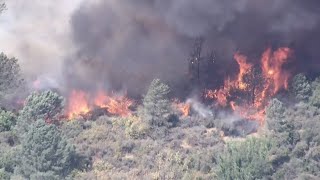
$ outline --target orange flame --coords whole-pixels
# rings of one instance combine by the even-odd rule
[[[69,100],[68,107],[68,115],[69,119],[72,119],[82,114],[85,114],[89,112],[90,110],[88,101],[86,93],[82,91],[73,90],[71,93]]]
[[[84,92],[82,91],[77,90],[73,90],[70,95],[70,96],[68,100],[68,119],[72,119],[80,115],[84,115],[90,112],[91,111],[96,107],[102,108],[107,110],[110,114],[118,116],[126,116],[131,115],[131,111],[129,108],[133,105],[133,101],[128,98],[127,97],[118,95],[114,96],[109,96],[103,91],[99,91],[96,95],[92,96],[90,96]],[[92,102],[92,100],[88,98],[90,97],[94,97]]]
[[[106,108],[109,113],[113,115],[126,116],[127,116],[131,115],[131,111],[129,108],[133,105],[133,101],[124,96],[117,95],[112,97],[107,95],[103,91],[99,91],[99,92],[95,99],[95,105],[101,108]]]
[[[262,54],[261,61],[261,67],[263,79],[262,86],[263,87],[251,89],[249,87],[253,82],[245,82],[245,76],[253,72],[253,64],[248,63],[247,57],[239,53],[235,53],[234,58],[239,66],[239,73],[236,78],[232,80],[229,78],[226,79],[221,89],[215,90],[209,90],[205,92],[205,97],[216,100],[219,105],[225,107],[229,105],[231,109],[237,113],[244,118],[248,119],[257,120],[263,122],[264,120],[265,108],[267,105],[268,100],[272,97],[282,89],[288,89],[288,81],[290,77],[290,73],[283,69],[283,65],[287,62],[288,58],[292,55],[292,50],[286,47],[282,47],[273,52],[270,47]],[[248,92],[252,91],[254,98],[253,102],[249,103],[242,103],[238,104],[234,101],[228,101],[232,95],[233,97],[232,90],[236,90],[240,92]],[[236,97],[233,99],[241,99],[240,97]]]
[[[272,52],[270,48],[263,53],[261,60],[262,66],[262,70],[264,75],[269,81],[270,87],[268,88],[271,88],[273,94],[276,94],[279,90],[283,88],[286,89],[288,88],[288,82],[290,75],[288,72],[283,70],[282,68],[284,63],[285,63],[292,53],[292,51],[288,48],[280,48],[273,53]]]
[[[188,117],[190,114],[191,107],[190,103],[183,103],[178,100],[179,99],[174,99],[172,103],[172,106],[182,114],[182,117]]]
[[[248,63],[247,61],[247,57],[243,55],[239,54],[241,53],[236,53],[234,56],[234,57],[237,62],[239,66],[240,71],[239,72],[237,81],[238,85],[238,88],[242,90],[246,89],[248,85],[246,84],[244,80],[244,76],[249,73],[252,69],[252,67],[253,65]]]
[[[224,81],[224,85],[221,89],[217,90],[209,90],[205,93],[205,97],[211,99],[216,99],[217,103],[222,106],[224,107],[227,106],[228,102],[228,98],[230,95],[230,91],[232,88],[234,84],[229,78],[228,79]]]

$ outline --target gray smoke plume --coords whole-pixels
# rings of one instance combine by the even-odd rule
[[[193,111],[198,115],[203,118],[210,118],[214,117],[214,114],[210,108],[203,104],[195,97],[196,98],[191,98],[187,99],[186,103],[191,105],[192,112]]]
[[[33,0],[32,2],[23,0],[0,0],[0,4],[5,1],[7,9],[0,15],[0,52],[3,52],[10,57],[16,57],[19,61],[19,63],[24,74],[24,78],[31,81],[28,85],[32,87],[32,82],[38,78],[40,78],[42,83],[41,86],[48,88],[52,88],[53,84],[56,88],[62,88],[55,86],[56,83],[52,84],[52,81],[56,81],[63,84],[62,68],[65,58],[73,52],[73,43],[71,40],[70,21],[72,13],[78,6],[82,0],[72,0],[68,1],[62,0],[49,1],[37,0]],[[47,86],[48,82],[44,79],[52,79],[51,84]],[[42,77],[47,76],[47,78]]]
[[[320,67],[319,62],[320,54],[317,49],[320,44],[320,1],[316,0],[303,1],[295,0],[271,0],[267,1],[247,0],[197,0],[96,0],[91,2],[85,1],[82,5],[73,15],[71,23],[74,43],[79,51],[66,62],[69,85],[88,87],[96,86],[97,82],[101,86],[118,89],[124,88],[133,93],[140,93],[153,78],[157,77],[169,82],[175,82],[183,80],[186,75],[187,67],[187,58],[194,38],[201,36],[206,39],[206,50],[214,49],[218,61],[226,64],[232,62],[232,56],[238,50],[258,60],[263,50],[268,47],[289,46],[295,50],[296,57],[292,60],[292,64],[303,63],[304,67],[295,67],[294,71],[302,71],[317,72]]]
[[[187,82],[187,59],[191,50],[194,39],[200,36],[205,38],[204,54],[214,49],[216,62],[222,65],[224,71],[236,71],[236,66],[232,56],[237,50],[249,56],[253,60],[258,60],[261,53],[266,47],[290,46],[295,52],[295,56],[287,67],[298,72],[318,73],[320,68],[320,54],[318,48],[320,44],[320,0],[270,0],[266,1],[256,0],[123,0],[72,0],[68,1],[58,0],[53,2],[39,0],[35,0],[31,3],[23,0],[7,0],[7,9],[0,17],[0,50],[10,56],[14,56],[18,58],[25,73],[31,76],[45,76],[58,82],[52,85],[58,84],[67,91],[71,88],[95,89],[100,88],[107,88],[111,90],[128,89],[128,93],[141,95],[151,80],[156,77],[169,83],[174,90],[185,89]],[[223,79],[223,73],[211,79]]]

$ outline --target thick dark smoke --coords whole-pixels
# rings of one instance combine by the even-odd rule
[[[165,81],[183,88],[184,86],[176,82],[186,82],[187,60],[193,39],[200,36],[206,39],[204,53],[214,50],[216,59],[220,64],[230,65],[233,54],[237,51],[243,52],[254,59],[258,60],[263,50],[267,47],[289,46],[295,50],[295,57],[292,61],[292,70],[296,72],[301,71],[311,74],[318,73],[320,68],[320,0],[270,0],[266,1],[258,0],[167,0],[98,0],[91,3],[85,1],[82,5],[73,15],[71,22],[74,44],[78,47],[78,52],[66,62],[67,81],[70,86],[87,87],[96,88],[100,86],[112,89],[125,89],[132,94],[141,94],[151,80],[157,76]]]

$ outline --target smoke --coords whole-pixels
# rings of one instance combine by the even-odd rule
[[[34,79],[38,76],[45,76],[56,81],[61,81],[62,66],[65,59],[73,50],[73,44],[71,40],[70,27],[70,19],[73,11],[82,0],[74,0],[66,1],[62,0],[52,1],[34,0],[31,2],[23,0],[6,0],[7,9],[0,16],[0,50],[7,54],[9,56],[18,58],[26,79]]]
[[[166,81],[171,80],[180,80],[186,71],[185,64],[186,52],[182,41],[176,31],[167,25],[160,12],[155,12],[152,4],[148,1],[121,1],[110,0],[93,3],[84,4],[72,17],[73,38],[79,49],[78,53],[68,61],[66,66],[69,79],[72,86],[92,87],[92,79],[99,83],[98,85],[105,88],[122,89],[126,89],[132,94],[140,94],[153,78],[157,77]]]
[[[186,102],[186,103],[191,105],[192,110],[198,115],[203,118],[211,118],[215,115],[214,114],[211,109],[200,102],[194,97],[195,98],[189,98]]]
[[[238,50],[258,60],[261,53],[267,46],[289,46],[295,50],[296,58],[292,60],[293,65],[304,64],[303,68],[296,65],[294,71],[308,71],[312,73],[317,72],[320,67],[319,59],[320,55],[317,51],[320,40],[319,32],[320,18],[320,2],[316,0],[305,1],[293,0],[272,0],[268,1],[246,0],[235,1],[231,0],[203,0],[199,1],[187,0],[97,0],[90,2],[84,2],[80,8],[73,14],[71,24],[73,41],[77,48],[77,53],[66,62],[69,84],[87,87],[92,85],[92,80],[102,86],[118,89],[124,88],[133,93],[140,93],[154,77],[158,77],[170,83],[183,80],[186,75],[187,67],[187,58],[190,51],[192,39],[201,36],[206,39],[206,50],[213,49],[216,54],[217,60],[224,64],[230,63],[233,55]]]
[[[257,131],[259,127],[259,123],[256,121],[249,120],[236,113],[231,113],[228,111],[213,108],[213,109],[203,104],[195,97],[191,98],[189,98],[185,103],[190,104],[191,108],[191,113],[193,117],[196,121],[200,120],[194,117],[197,117],[201,119],[206,121],[205,122],[204,124],[211,126],[213,124],[224,132],[224,135],[229,136],[245,136],[252,133],[257,132]]]
[[[257,121],[253,121],[245,119],[244,119],[236,114],[236,113],[231,114],[228,112],[223,111],[219,111],[215,120],[215,125],[221,129],[224,133],[225,136],[245,136],[255,132],[259,129],[259,124]]]
[[[249,56],[249,59],[258,60],[261,53],[266,47],[288,46],[295,51],[295,55],[288,67],[295,72],[306,72],[312,75],[319,72],[320,65],[319,61],[320,55],[318,48],[320,44],[320,2],[316,0],[303,1],[297,0],[271,0],[267,1],[255,0],[196,0],[92,0],[88,1],[78,0],[63,1],[59,0],[53,2],[36,0],[31,3],[21,0],[11,0],[6,3],[8,8],[0,17],[0,49],[10,56],[14,56],[18,58],[25,73],[29,76],[41,76],[56,82],[67,91],[71,88],[93,89],[102,88],[113,90],[128,90],[129,94],[140,95],[146,88],[153,78],[160,78],[171,85],[175,89],[186,89],[187,59],[191,50],[194,38],[201,36],[206,39],[204,53],[214,50],[217,63],[223,65],[225,71],[231,71],[227,67],[234,67],[233,55],[237,50]]]

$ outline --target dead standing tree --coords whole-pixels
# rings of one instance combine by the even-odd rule
[[[247,94],[243,96],[247,103],[252,106],[257,103],[258,99],[255,98],[259,95],[256,93],[262,92],[264,87],[262,86],[265,84],[265,80],[259,67],[255,66],[248,72],[247,73],[244,78],[244,81],[247,85]]]
[[[200,87],[204,86],[205,88],[209,85],[210,81],[209,82],[211,72],[213,69],[213,65],[215,62],[214,54],[212,50],[207,56],[202,56],[203,46],[205,40],[201,37],[200,37],[195,40],[192,51],[191,52],[188,60],[189,66],[189,72],[190,80],[192,84],[192,86],[196,87]]]
[[[190,78],[194,85],[195,84],[200,85],[200,65],[202,57],[201,56],[202,49],[204,41],[204,39],[200,37],[201,38],[197,38],[195,41],[193,49],[190,55],[189,62],[189,72]]]

